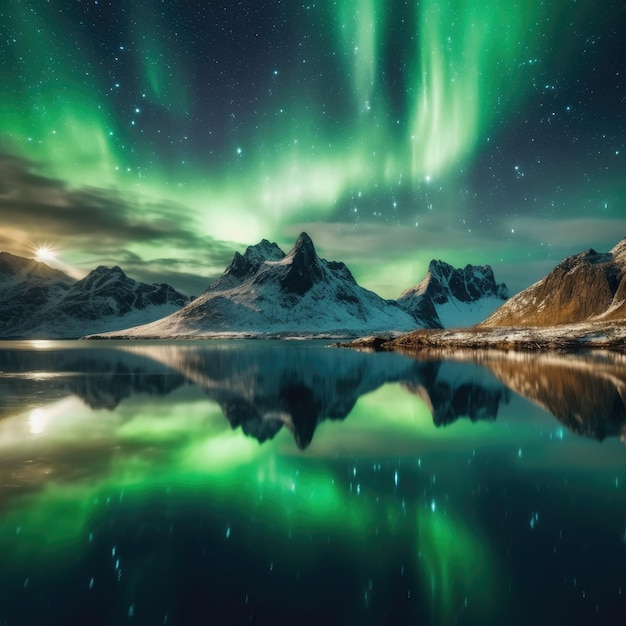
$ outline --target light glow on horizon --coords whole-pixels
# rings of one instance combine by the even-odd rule
[[[36,253],[35,260],[46,263],[56,260],[56,254],[54,250],[50,245],[44,244],[36,249]]]
[[[55,241],[65,262],[88,271],[104,263],[122,264],[134,279],[165,282],[188,294],[198,293],[229,263],[234,250],[266,239],[282,243],[307,225],[326,234],[345,224],[359,243],[349,260],[317,236],[316,243],[350,266],[370,290],[384,281],[388,298],[411,286],[395,268],[412,265],[410,281],[421,280],[431,259],[468,263],[504,263],[510,274],[498,277],[515,293],[540,278],[546,266],[583,248],[609,249],[616,243],[609,222],[623,216],[622,36],[618,28],[626,13],[620,2],[599,9],[592,3],[532,0],[512,6],[490,1],[383,3],[370,0],[288,5],[240,2],[223,9],[211,2],[200,12],[185,2],[166,2],[157,14],[137,7],[112,11],[105,3],[78,3],[72,12],[59,12],[52,1],[12,0],[0,20],[6,75],[0,83],[0,172],[1,248],[20,255],[26,242]],[[590,230],[564,232],[569,221],[593,217]],[[47,250],[30,248],[40,261],[53,261]],[[538,226],[524,233],[517,227],[521,220]],[[372,264],[385,278],[370,282]]]

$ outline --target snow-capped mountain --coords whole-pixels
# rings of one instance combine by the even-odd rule
[[[61,338],[76,338],[86,334],[120,329],[140,323],[150,322],[178,310],[188,302],[189,298],[166,284],[149,285],[130,279],[118,266],[111,269],[100,266],[78,282],[63,273],[36,261],[2,253],[0,259],[0,337]]]
[[[346,265],[340,262],[327,261],[318,257],[312,241],[306,233],[301,233],[290,253],[285,255],[277,245],[264,240],[257,245],[248,247],[243,255],[236,253],[231,263],[225,271],[203,294],[176,313],[153,323],[106,335],[127,338],[156,338],[230,336],[351,336],[369,333],[385,333],[411,330],[422,325],[395,303],[387,301],[358,285]]]
[[[29,281],[31,285],[36,283],[50,286],[61,285],[70,285],[75,281],[59,270],[51,268],[44,263],[10,254],[7,252],[0,252],[0,284],[4,290],[11,286],[16,286]]]
[[[626,321],[626,238],[607,253],[599,253],[592,249],[566,258],[545,277],[512,298],[482,323],[483,327],[505,326],[528,327],[557,326],[569,324],[620,321]]]
[[[0,336],[5,336],[8,330],[16,325],[23,324],[34,312],[50,303],[63,297],[75,281],[61,271],[53,269],[43,263],[2,252],[0,256]]]
[[[399,306],[419,320],[428,328],[445,328],[477,324],[499,307],[510,296],[505,283],[496,284],[492,268],[488,265],[477,266],[467,265],[463,268],[456,268],[440,260],[431,260],[426,276],[419,284],[404,291],[397,300]]]

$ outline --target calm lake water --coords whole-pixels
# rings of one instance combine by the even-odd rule
[[[606,356],[474,355],[471,361],[418,361],[398,354],[371,354],[327,347],[317,342],[1,342],[0,347],[0,624],[170,625],[181,624],[624,624],[626,614],[626,360]]]

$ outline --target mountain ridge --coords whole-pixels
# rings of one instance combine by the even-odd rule
[[[442,260],[431,260],[425,277],[420,283],[402,292],[397,301],[400,306],[415,317],[428,320],[428,328],[442,328],[460,325],[471,326],[483,320],[500,306],[504,300],[509,299],[509,292],[505,283],[496,283],[493,270],[489,265],[475,266],[468,264],[463,268],[455,268]]]
[[[221,276],[198,298],[179,311],[163,319],[141,327],[131,328],[117,334],[108,333],[106,337],[142,338],[157,337],[258,336],[298,337],[303,336],[344,336],[370,332],[408,331],[420,325],[397,305],[358,285],[346,265],[341,262],[324,260],[318,256],[311,238],[304,231],[298,237],[292,249],[286,254],[276,245],[264,240],[254,246],[249,246],[243,255],[236,252],[232,261]]]
[[[404,291],[398,300],[387,300],[358,285],[346,263],[319,258],[309,234],[302,232],[286,255],[277,244],[264,239],[246,248],[243,254],[237,251],[223,273],[194,302],[165,283],[148,285],[129,278],[119,266],[99,266],[78,281],[40,262],[0,252],[0,294],[12,304],[0,307],[0,336],[64,338],[131,330],[134,336],[137,327],[160,321],[185,307],[186,320],[173,319],[173,327],[152,327],[150,337],[221,335],[226,336],[357,336],[364,333],[396,334],[419,328],[441,328],[446,325],[469,325],[486,316],[508,293],[504,284],[496,285],[491,266],[470,266],[455,268],[442,261],[431,261],[427,275],[419,284]],[[16,289],[6,297],[10,279]]]
[[[116,330],[138,323],[152,321],[170,313],[187,303],[189,298],[165,283],[149,285],[129,278],[118,265],[110,269],[100,265],[80,280],[72,279],[64,273],[48,266],[44,263],[0,252],[0,338],[77,338],[83,335],[104,330]]]
[[[626,237],[608,252],[598,252],[592,248],[565,258],[544,277],[512,298],[480,324],[485,328],[503,326],[534,327],[557,326],[582,323],[626,321]]]
[[[418,330],[390,340],[369,337],[354,342],[353,346],[360,349],[397,350],[413,354],[433,352],[439,353],[484,350],[550,351],[571,352],[594,349],[610,350],[622,353],[626,350],[626,237],[607,253],[599,253],[592,249],[567,257],[543,278],[510,299],[480,324],[471,328]]]

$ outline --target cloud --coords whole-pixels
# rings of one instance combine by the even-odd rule
[[[137,194],[124,193],[110,189],[86,188],[71,189],[62,181],[34,173],[35,164],[21,158],[4,154],[0,156],[0,223],[6,225],[0,236],[0,249],[31,257],[40,242],[53,243],[55,248],[66,251],[75,250],[93,266],[85,267],[85,272],[99,265],[120,265],[131,277],[148,282],[169,282],[186,293],[198,294],[210,283],[208,278],[217,276],[230,261],[236,247],[232,243],[214,239],[199,232],[186,207],[172,203],[159,202]],[[148,247],[152,252],[148,261],[132,249],[139,244]],[[170,254],[155,259],[153,252],[161,250]],[[181,257],[172,257],[178,250]]]
[[[547,220],[543,218],[532,216],[528,217],[522,216],[512,221],[516,234],[523,237],[537,239],[557,250],[570,251],[565,254],[573,254],[592,247],[602,252],[607,252],[626,236],[626,224],[623,219],[596,217],[586,217],[551,219]]]
[[[471,228],[460,219],[444,213],[421,215],[418,227],[410,228],[370,222],[361,224],[310,222],[291,225],[285,232],[294,239],[302,229],[311,236],[321,256],[346,262],[362,285],[386,297],[396,297],[404,289],[418,282],[425,276],[430,259],[440,259],[458,267],[468,264],[488,264],[492,266],[497,282],[506,282],[512,295],[524,289],[544,276],[565,257],[593,247],[600,251],[609,251],[626,233],[623,220],[596,218],[545,219],[537,216],[520,217],[504,222],[493,221],[489,224]]]
[[[65,182],[36,173],[37,165],[19,157],[0,154],[0,249],[31,258],[37,245],[48,242],[74,260],[74,268],[86,273],[97,265],[120,265],[133,278],[147,282],[167,282],[188,295],[198,295],[224,270],[236,250],[243,252],[245,245],[208,237],[198,226],[197,216],[186,206],[113,189],[71,188]],[[506,282],[512,292],[519,291],[540,278],[564,257],[591,247],[604,251],[611,249],[626,233],[623,220],[607,216],[556,218],[546,218],[537,214],[512,216],[493,214],[489,220],[470,219],[459,212],[435,210],[416,212],[413,224],[393,225],[383,221],[307,221],[282,225],[278,242],[285,251],[291,248],[299,232],[306,231],[313,239],[320,255],[330,260],[345,261],[361,284],[387,297],[396,297],[404,289],[424,278],[430,259],[440,259],[457,266],[489,263],[494,269],[497,280]]]
[[[230,262],[234,253],[234,247],[222,250],[214,248],[211,255],[211,260],[208,264],[205,259],[197,262],[181,261],[177,259],[161,258],[145,261],[140,259],[132,260],[127,259],[117,264],[122,266],[127,275],[147,283],[168,283],[183,293],[190,296],[198,296],[219,276]]]
[[[436,255],[462,251],[471,251],[479,248],[483,251],[493,251],[495,261],[502,248],[502,240],[498,232],[487,230],[471,230],[460,220],[451,219],[449,215],[439,214],[421,216],[418,227],[396,226],[372,222],[356,224],[341,222],[328,223],[316,222],[302,223],[290,226],[286,232],[295,238],[300,231],[304,230],[310,235],[321,253],[330,259],[347,261],[353,259],[366,264],[375,264],[382,261],[397,260],[413,255],[428,256],[432,258],[441,258]]]
[[[82,243],[94,246],[98,249],[113,241],[152,242],[164,242],[180,245],[195,245],[205,242],[205,238],[186,226],[180,218],[185,211],[183,207],[150,201],[138,195],[122,194],[114,190],[91,188],[71,189],[62,181],[32,173],[29,161],[5,155],[0,158],[0,219],[30,233],[38,233],[59,239],[78,238]]]

